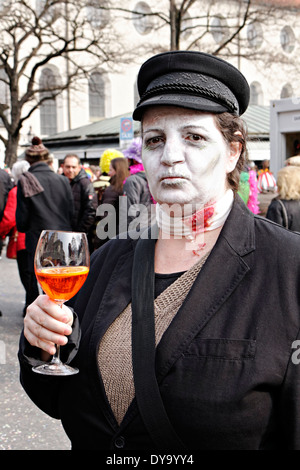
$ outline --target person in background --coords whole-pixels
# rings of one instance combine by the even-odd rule
[[[110,185],[104,190],[101,203],[98,208],[97,213],[101,210],[101,206],[103,207],[104,204],[108,204],[112,206],[113,210],[112,215],[114,218],[116,223],[115,230],[113,236],[119,233],[119,209],[120,211],[119,197],[123,195],[123,184],[126,179],[129,175],[128,162],[124,157],[118,157],[111,160],[108,174],[110,178]],[[96,235],[95,240],[95,248],[97,248],[109,239],[101,237],[101,240]],[[107,216],[107,211],[97,219],[98,223],[102,220],[105,222],[104,220]]]
[[[3,183],[0,179],[0,214],[3,214],[5,206],[5,192]],[[2,219],[2,216],[1,217]]]
[[[295,166],[300,166],[300,155],[297,155],[290,157],[287,159],[286,158],[285,165],[288,166],[290,165]]]
[[[17,185],[20,175],[29,169],[30,165],[26,160],[21,160],[13,164],[12,169],[12,175],[15,186],[9,191],[6,205],[2,219],[0,223],[0,236],[4,237],[8,236],[12,237],[17,241],[16,250],[17,250],[16,257],[20,279],[25,290],[25,305],[23,311],[23,316],[25,315],[26,309],[30,302],[30,285],[31,275],[29,270],[28,253],[26,249],[25,238],[25,233],[17,231],[16,222],[17,194]]]
[[[93,183],[98,197],[98,206],[102,201],[102,197],[105,190],[110,184],[110,177],[109,175],[110,163],[113,159],[118,158],[125,158],[122,152],[112,148],[104,150],[100,158],[99,165],[100,170],[101,174],[99,175],[97,180]]]
[[[133,140],[128,148],[123,152],[129,163],[130,176],[126,180],[123,187],[123,192],[127,199],[128,225],[128,229],[132,231],[138,224],[141,230],[151,225],[153,221],[152,216],[151,207],[154,201],[150,192],[149,187],[142,160],[142,141],[140,137],[133,139]]]
[[[85,232],[87,235],[90,251],[91,253],[93,250],[96,211],[97,209],[97,196],[92,183],[84,169],[81,167],[80,158],[75,154],[67,154],[63,161],[63,175],[68,178],[73,195],[74,203],[74,212],[71,223],[72,230],[78,232]]]
[[[14,184],[14,183],[10,174],[10,169],[9,171],[3,170],[5,169],[0,169],[0,173],[1,193],[0,217],[0,221],[1,221],[6,203],[9,191],[13,188]],[[4,243],[4,239],[0,237],[0,259],[1,257],[2,251]]]
[[[244,167],[247,150],[247,131],[242,117],[249,103],[250,88],[245,78],[238,69],[218,57],[196,51],[171,51],[152,56],[141,66],[137,80],[140,98],[132,117],[140,122],[143,142],[142,159],[157,213],[156,225],[144,231],[139,239],[117,237],[109,241],[93,254],[88,278],[76,297],[62,309],[42,295],[27,310],[19,352],[22,385],[33,401],[45,412],[61,420],[75,450],[103,450],[125,454],[134,451],[189,453],[206,450],[300,450],[300,444],[300,268],[300,235],[250,212],[237,193],[240,173]],[[34,373],[31,367],[51,358],[58,341],[65,361],[78,367],[79,373],[68,379],[54,380]]]
[[[277,188],[276,179],[272,172],[271,172],[269,168],[270,162],[267,158],[262,163],[262,168],[257,171],[257,187],[258,191],[259,211],[259,215],[265,217],[269,205],[271,201],[275,196],[277,192]]]
[[[0,220],[1,220],[8,195],[9,191],[13,188],[14,184],[12,178],[9,173],[5,170],[1,168],[0,171],[0,180],[2,184],[3,190],[3,200],[2,209],[2,211],[0,206]]]
[[[258,170],[257,175],[257,185],[259,193],[265,193],[269,192],[274,193],[277,189],[276,180],[273,174],[269,169],[270,161],[266,159],[262,162],[262,169]]]
[[[252,164],[250,167],[250,161],[248,166],[246,164],[244,171],[241,172],[240,176],[240,180],[238,193],[241,198],[250,210],[255,214],[259,214],[259,208],[258,193],[257,184],[256,171],[252,169]]]
[[[98,180],[99,180],[99,179],[101,175],[101,169],[100,167],[95,165],[91,165],[90,167],[92,172],[93,172],[94,177],[93,178],[93,183]]]
[[[289,165],[279,170],[277,174],[277,179],[278,193],[277,197],[272,200],[267,211],[266,218],[284,226],[290,230],[300,232],[300,167]]]
[[[54,172],[49,166],[47,162],[49,158],[49,150],[43,145],[42,140],[36,136],[32,140],[32,145],[27,148],[25,154],[25,159],[30,165],[29,170],[19,176],[17,187],[17,200],[16,219],[17,231],[26,233],[26,248],[28,252],[29,265],[29,269],[31,277],[28,302],[31,303],[38,296],[39,292],[37,282],[34,271],[34,256],[36,247],[41,231],[45,229],[62,230],[72,230],[71,224],[71,220],[73,213],[73,198],[70,186],[66,178]]]

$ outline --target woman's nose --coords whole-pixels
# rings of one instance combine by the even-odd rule
[[[166,164],[164,165],[172,166],[178,163],[181,163],[185,161],[184,152],[184,151],[181,147],[179,142],[175,139],[165,143],[164,149],[161,160],[161,163]]]

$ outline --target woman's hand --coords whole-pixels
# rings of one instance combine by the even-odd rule
[[[56,349],[55,345],[65,345],[68,340],[66,336],[71,334],[72,330],[71,326],[73,322],[73,313],[66,305],[59,306],[46,295],[41,295],[29,306],[28,306],[24,320],[24,335],[30,344],[39,348],[46,353],[42,353],[42,359],[47,360],[50,356],[55,354]]]

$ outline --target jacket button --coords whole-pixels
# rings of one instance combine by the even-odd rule
[[[125,445],[125,440],[123,436],[118,436],[115,440],[114,444],[116,448],[122,449]]]

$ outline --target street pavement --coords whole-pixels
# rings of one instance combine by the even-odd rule
[[[16,260],[6,259],[6,247],[3,247],[0,263],[0,309],[2,313],[0,317],[0,450],[70,450],[70,442],[63,429],[60,421],[51,418],[36,407],[25,393],[19,382],[19,368],[17,356],[19,338],[23,325],[23,313],[25,293],[19,277]]]

